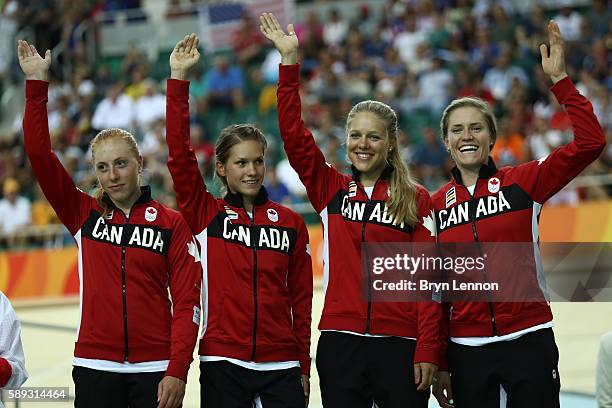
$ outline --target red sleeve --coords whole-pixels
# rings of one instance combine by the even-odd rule
[[[584,170],[587,166],[598,158],[605,147],[605,135],[593,111],[591,103],[577,91],[569,76],[555,84],[551,89],[557,99],[565,108],[572,123],[574,138],[570,143],[558,148],[545,158],[526,163],[511,170],[515,175],[521,187],[527,191],[535,202],[542,204]]]
[[[176,214],[171,245],[169,251],[170,274],[169,279],[173,313],[171,332],[171,355],[166,374],[186,381],[188,370],[193,358],[193,353],[197,339],[200,320],[201,267],[198,247],[186,223],[180,214]]]
[[[192,231],[196,235],[202,232],[216,213],[217,205],[215,197],[207,191],[203,178],[200,172],[196,157],[190,142],[189,101],[189,82],[173,79],[167,79],[166,117],[166,139],[169,151],[168,166],[173,181],[178,207]]]
[[[298,346],[298,356],[302,374],[310,375],[310,367],[311,363],[310,352],[312,298],[313,294],[313,276],[310,252],[309,238],[306,226],[300,216],[296,214],[299,224],[296,244],[290,258],[287,283],[291,304],[292,302],[293,328],[294,333]]]
[[[68,229],[72,235],[75,235],[88,215],[94,199],[77,188],[72,179],[53,152],[51,148],[48,126],[47,103],[48,81],[26,80],[26,104],[23,125],[25,149],[30,161],[32,169],[46,197],[61,221]]]
[[[299,92],[299,75],[300,65],[279,65],[278,107],[279,127],[285,150],[290,164],[298,174],[307,191],[309,199],[317,212],[321,212],[335,193],[338,187],[342,185],[342,175],[326,162],[323,154],[316,144],[312,134],[305,126],[301,117],[301,102]]]
[[[12,368],[9,362],[4,358],[0,357],[0,388],[4,387],[8,382],[11,377],[12,373]]]
[[[418,314],[418,327],[417,342],[414,359],[414,363],[423,362],[427,362],[439,365],[440,343],[440,329],[442,318],[442,309],[441,304],[433,300],[425,302],[418,302],[417,306]],[[422,186],[417,187],[418,220],[413,233],[413,242],[423,242],[431,244],[431,254],[435,253],[435,219],[433,211],[433,203],[429,194]]]

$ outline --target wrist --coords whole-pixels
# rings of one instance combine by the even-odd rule
[[[551,75],[550,77],[553,83],[554,84],[555,84],[568,76],[567,73],[564,72],[563,74],[559,75]]]
[[[171,79],[186,80],[187,76],[187,72],[184,70],[171,70],[171,75],[170,77]]]
[[[281,54],[281,64],[284,65],[293,65],[297,63],[297,52],[291,52],[293,53],[285,54]]]
[[[48,72],[40,72],[42,73],[38,73],[27,75],[26,76],[26,80],[35,80],[48,81]]]

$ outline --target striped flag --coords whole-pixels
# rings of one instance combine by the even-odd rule
[[[448,208],[448,207],[456,202],[456,193],[455,186],[452,186],[446,193],[446,208]]]
[[[273,13],[284,28],[289,23],[294,22],[295,10],[295,0],[234,0],[225,2],[211,4],[203,3],[198,10],[200,29],[200,37],[202,45],[207,52],[213,52],[221,50],[231,49],[232,45],[232,34],[240,27],[241,19],[245,12],[250,14],[255,20],[258,26],[258,17],[261,13],[268,12]]]

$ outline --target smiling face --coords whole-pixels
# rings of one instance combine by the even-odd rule
[[[246,198],[252,200],[257,196],[264,180],[265,170],[263,145],[257,140],[246,140],[236,144],[231,147],[227,160],[223,163],[217,162],[217,172],[220,177],[224,177],[228,187],[231,192],[241,194]]]
[[[347,150],[350,161],[360,173],[361,181],[364,186],[373,185],[379,177],[386,166],[389,149],[389,140],[385,126],[383,121],[374,113],[366,111],[362,111],[354,115],[348,126]]]
[[[451,155],[460,171],[478,172],[481,166],[487,162],[493,142],[487,123],[483,114],[479,109],[470,106],[458,107],[450,113],[448,117],[448,129],[444,137],[444,142]]]
[[[142,157],[135,155],[130,145],[119,137],[112,137],[98,143],[95,148],[94,157],[94,165],[95,171],[99,184],[109,196],[115,205],[123,210],[129,210],[140,195],[139,177],[139,171],[142,167]]]

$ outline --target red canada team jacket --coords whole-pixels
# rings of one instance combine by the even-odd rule
[[[228,193],[223,199],[217,199],[207,191],[189,140],[189,82],[169,79],[167,83],[167,142],[169,149],[168,167],[173,178],[179,207],[202,248],[204,297],[203,302],[204,313],[202,338],[199,349],[200,355],[224,356],[248,361],[263,362],[299,360],[302,374],[310,374],[310,336],[312,293],[312,269],[307,231],[302,217],[288,208],[269,200],[263,186],[256,200],[251,221],[244,208],[241,195]]]
[[[545,201],[560,190],[600,155],[605,146],[605,136],[595,116],[590,102],[578,92],[568,77],[553,85],[551,89],[560,103],[564,105],[571,120],[575,137],[573,141],[553,151],[549,156],[514,167],[497,168],[491,159],[481,167],[473,198],[469,193],[457,168],[452,169],[453,179],[432,196],[436,212],[439,242],[538,242],[538,224],[541,207]],[[450,320],[450,337],[476,337],[504,335],[553,320],[548,303],[543,302],[453,302]],[[535,260],[539,262],[538,253]]]
[[[81,316],[74,353],[76,357],[134,363],[170,359],[166,374],[186,381],[187,374],[197,337],[200,311],[200,278],[196,244],[188,227],[179,213],[152,200],[149,187],[143,187],[142,195],[132,208],[128,218],[120,209],[114,208],[106,218],[100,217],[103,212],[94,198],[78,189],[51,149],[47,115],[47,100],[48,82],[28,80],[26,84],[26,106],[23,124],[25,147],[33,170],[45,195],[60,219],[74,237],[78,250],[78,266],[81,302]],[[169,286],[172,300],[167,296]]]
[[[372,285],[368,285],[368,301],[363,300],[361,284],[361,262],[362,244],[370,242],[434,242],[434,235],[420,222],[413,227],[396,223],[386,215],[386,202],[388,198],[388,178],[392,169],[388,169],[375,184],[371,200],[367,196],[357,174],[350,176],[342,174],[327,164],[311,133],[305,127],[301,117],[301,103],[299,93],[299,65],[280,65],[278,96],[279,127],[289,161],[306,187],[310,201],[321,217],[324,234],[324,276],[325,302],[322,316],[319,326],[319,330],[341,330],[364,333],[418,338],[414,361],[438,364],[439,340],[439,327],[441,316],[441,306],[436,303],[371,302]],[[433,216],[433,208],[428,192],[420,185],[417,190],[418,216],[419,221]]]

